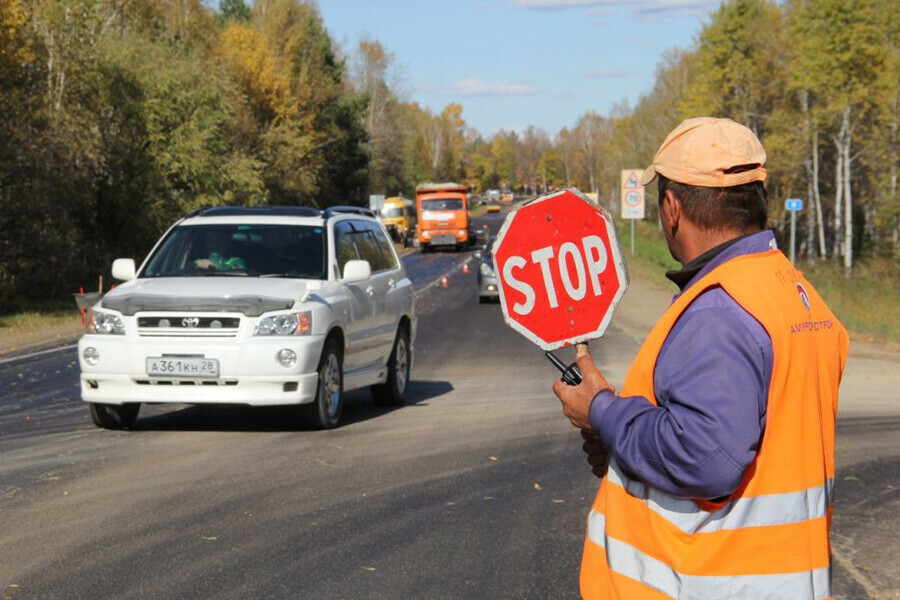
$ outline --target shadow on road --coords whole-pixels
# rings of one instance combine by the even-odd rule
[[[297,406],[257,407],[226,404],[191,405],[173,410],[164,406],[144,406],[132,429],[133,432],[150,431],[191,431],[280,432],[309,430],[302,424]],[[398,407],[384,407],[375,405],[367,388],[346,393],[341,425],[344,426],[373,419],[404,408],[412,408],[426,401],[453,391],[452,383],[444,381],[413,380],[409,385],[406,405]]]

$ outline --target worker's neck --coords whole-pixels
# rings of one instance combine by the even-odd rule
[[[743,231],[734,229],[722,230],[705,230],[695,229],[692,235],[685,236],[678,261],[684,266],[689,264],[698,257],[710,250],[718,246],[741,236],[759,231],[758,229]]]

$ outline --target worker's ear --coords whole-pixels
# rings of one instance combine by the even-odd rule
[[[680,200],[671,189],[667,189],[661,205],[661,214],[664,215],[663,222],[663,226],[666,228],[673,238],[678,231],[679,226],[682,215],[682,206]]]

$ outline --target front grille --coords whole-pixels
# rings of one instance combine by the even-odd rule
[[[139,385],[153,385],[198,386],[233,386],[238,385],[238,380],[203,380],[181,379],[138,379],[133,381]]]
[[[198,337],[221,338],[236,337],[240,326],[240,318],[234,317],[197,317],[183,314],[179,315],[145,316],[137,318],[138,330],[138,335],[142,337]]]

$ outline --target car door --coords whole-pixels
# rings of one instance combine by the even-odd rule
[[[345,371],[363,367],[373,361],[371,349],[374,323],[374,295],[370,289],[371,285],[370,281],[347,283],[342,282],[343,294],[346,305],[344,320],[345,341],[344,358]],[[338,270],[337,279],[342,280],[344,267],[348,261],[361,259],[356,242],[356,233],[350,220],[336,221],[333,227],[335,256]]]
[[[362,220],[353,220],[355,244],[361,258],[368,261],[372,269],[372,275],[365,290],[371,297],[373,308],[368,334],[369,347],[366,351],[366,358],[374,363],[385,364],[392,348],[394,326],[388,312],[388,299],[392,284],[390,276],[390,264],[386,259],[375,233],[380,229],[375,223]]]
[[[413,294],[412,284],[401,267],[398,257],[384,230],[376,223],[371,223],[371,230],[377,241],[386,267],[384,273],[387,283],[385,301],[385,341],[389,350],[393,347],[393,342],[396,336],[396,331],[401,318],[406,314],[411,316],[412,312]]]

